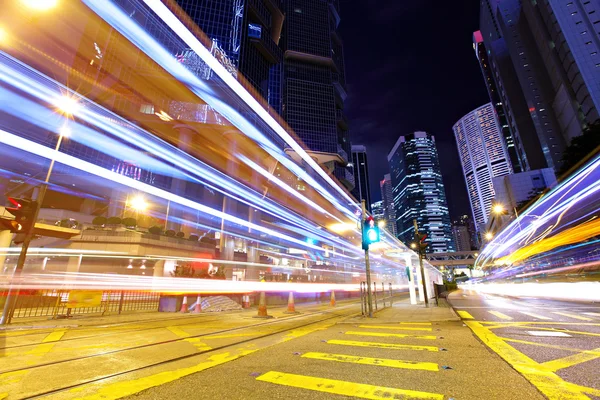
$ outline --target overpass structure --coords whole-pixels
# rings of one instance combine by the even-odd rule
[[[465,266],[474,265],[477,258],[479,254],[477,251],[470,251],[466,252],[458,252],[436,253],[432,253],[426,254],[426,259],[432,266],[439,267],[444,267]]]

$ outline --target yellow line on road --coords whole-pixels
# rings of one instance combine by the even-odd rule
[[[581,363],[593,360],[600,358],[600,353],[598,355],[587,353],[580,352],[582,353],[574,354],[569,356],[554,360],[545,362],[540,365],[542,365],[551,371],[557,371],[561,369],[567,368]],[[599,352],[600,348],[594,349],[590,351],[594,352]]]
[[[596,333],[583,331],[575,331],[567,329],[550,328],[540,327],[535,327],[536,330],[540,330],[558,332],[577,334],[591,336],[600,336],[600,333]]]
[[[256,336],[260,334],[260,332],[256,332],[258,333],[244,333],[228,334],[220,335],[208,336],[202,338],[204,339],[217,339],[230,338],[239,337]]]
[[[562,312],[553,312],[553,314],[555,314],[559,315],[576,319],[584,321],[593,321],[593,319],[585,317],[584,317],[574,314]]]
[[[458,313],[458,315],[463,319],[474,319],[474,318],[469,312],[460,310],[456,312]]]
[[[398,324],[403,325],[419,325],[426,326],[430,326],[433,324],[430,322],[401,322]]]
[[[191,336],[186,332],[182,330],[182,329],[175,326],[167,326],[166,329],[178,336],[181,337],[186,337]]]
[[[379,325],[362,325],[358,326],[361,328],[378,329],[383,329],[404,330],[409,330],[416,331],[420,330],[427,331],[432,331],[432,328],[418,327],[420,328],[412,327],[404,327],[393,325],[395,326]]]
[[[569,351],[577,353],[581,353],[590,354],[596,355],[600,357],[600,352],[593,351],[589,350],[584,350],[573,348],[567,347],[548,344],[541,342],[533,342],[516,339],[509,338],[503,337],[499,337],[504,341],[524,344],[542,347],[552,348],[555,349]]]
[[[380,337],[388,337],[405,338],[409,338],[429,340],[434,340],[438,338],[436,336],[420,335],[398,334],[394,333],[378,332],[367,332],[353,331],[349,331],[344,334],[351,335],[363,336]]]
[[[489,313],[495,316],[504,320],[513,320],[513,318],[507,315],[497,311],[489,311]]]
[[[498,354],[542,392],[547,397],[551,400],[589,400],[589,397],[585,395],[583,389],[579,388],[572,384],[565,381],[557,375],[517,350],[511,346],[479,322],[471,321],[464,322],[471,328],[475,335],[491,349]]]
[[[270,371],[256,378],[259,381],[321,392],[366,399],[412,399],[435,400],[443,400],[444,396],[439,394],[377,386],[338,380],[329,379]]]
[[[302,358],[306,358],[322,360],[367,365],[381,366],[404,369],[422,370],[429,371],[439,371],[438,364],[427,362],[406,361],[389,359],[362,357],[347,355],[313,352],[302,354]]]
[[[65,331],[55,331],[57,332],[53,332],[46,336],[42,341],[42,343],[54,342],[58,341],[62,338],[65,333]]]
[[[534,318],[544,320],[551,320],[553,319],[548,317],[537,315],[539,314],[529,313],[531,312],[518,311],[522,314],[527,315]]]
[[[388,349],[407,350],[430,351],[436,352],[440,350],[436,347],[430,346],[410,345],[396,344],[373,342],[351,341],[341,340],[328,340],[327,343],[329,344],[333,344],[351,346],[361,347],[380,348]]]

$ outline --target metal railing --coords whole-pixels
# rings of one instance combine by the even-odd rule
[[[379,301],[381,301],[381,309],[385,308],[387,303],[387,307],[393,307],[393,294],[392,283],[387,284],[388,288],[386,290],[386,284],[382,282],[380,284],[380,290],[378,291],[379,284],[373,281],[372,286],[372,291],[373,311],[379,311]],[[367,316],[369,314],[368,309],[368,299],[367,282],[360,282],[361,306],[361,312],[363,316]]]
[[[160,294],[158,293],[127,291],[106,291],[102,292],[100,304],[90,307],[69,305],[69,291],[53,290],[21,290],[16,302],[12,318],[47,317],[59,318],[85,314],[119,314],[127,312],[150,311],[158,311]],[[0,292],[0,301],[6,299],[6,292]]]

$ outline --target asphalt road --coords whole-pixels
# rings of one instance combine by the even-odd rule
[[[522,374],[549,398],[556,399],[568,398],[573,399],[600,398],[600,304],[576,303],[529,298],[509,298],[466,291],[452,293],[450,300],[456,311],[479,338]]]

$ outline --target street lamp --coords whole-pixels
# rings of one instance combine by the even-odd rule
[[[417,248],[417,244],[413,242],[413,243],[410,244],[411,249],[415,249]]]
[[[501,215],[505,213],[506,211],[505,207],[501,204],[499,203],[495,203],[492,208],[492,212],[497,215]]]
[[[378,227],[383,229],[384,228],[386,227],[386,222],[384,220],[380,220],[379,222],[378,220]]]
[[[487,241],[492,240],[494,236],[492,232],[486,232],[484,236]]]
[[[41,11],[45,11],[55,7],[58,3],[58,0],[21,0],[22,3],[28,7],[37,10]]]
[[[148,206],[148,204],[144,198],[144,197],[140,195],[133,198],[130,202],[129,206],[135,210],[136,212],[143,211],[147,210]]]

